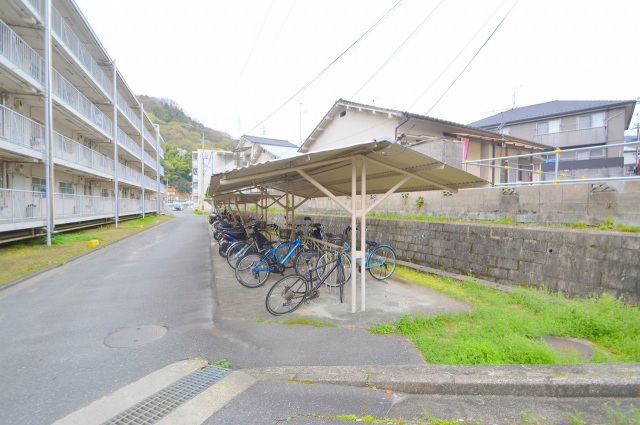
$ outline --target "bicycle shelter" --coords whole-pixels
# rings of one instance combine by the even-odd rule
[[[356,230],[356,222],[360,221],[359,243],[357,243],[358,232],[351,232],[352,261],[351,266],[351,311],[356,314],[356,263],[365,264],[366,246],[366,215],[389,196],[397,191],[408,192],[436,190],[445,190],[454,193],[460,189],[485,187],[489,185],[487,181],[467,172],[446,164],[388,139],[376,139],[339,148],[300,154],[292,157],[274,160],[215,174],[211,178],[209,193],[213,198],[220,197],[227,199],[233,194],[252,192],[270,198],[284,207],[287,214],[291,212],[292,222],[297,208],[310,198],[329,197],[351,215],[351,227]],[[361,311],[365,311],[366,285],[366,274],[362,269],[360,289]],[[377,196],[368,206],[367,194]],[[340,196],[351,197],[345,201],[338,198]],[[295,196],[302,198],[296,205]],[[281,202],[284,193],[286,203]]]

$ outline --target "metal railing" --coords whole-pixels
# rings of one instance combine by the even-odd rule
[[[0,105],[0,136],[8,141],[21,147],[31,148],[40,152],[44,152],[45,148],[44,141],[44,127],[40,124],[23,116],[10,109]]]
[[[117,139],[120,146],[122,146],[128,150],[133,154],[139,158],[142,158],[142,148],[136,143],[120,128],[118,128],[118,135]]]
[[[47,216],[47,208],[45,192],[5,189],[0,189],[0,225],[15,223],[31,223],[43,226]],[[54,224],[56,219],[63,219],[68,223],[70,218],[86,219],[110,217],[115,215],[115,199],[110,197],[54,193]],[[118,203],[120,214],[135,213],[142,213],[142,199],[120,198]],[[144,201],[144,212],[157,212],[157,201],[148,199]]]
[[[58,11],[52,7],[52,31],[75,57],[95,80],[109,98],[111,98],[113,84],[112,83],[75,34],[70,28]]]
[[[141,122],[139,117],[126,101],[122,95],[118,91],[117,96],[117,103],[118,107],[123,113],[130,121],[138,130],[141,126]]]
[[[91,149],[54,131],[54,144],[53,153],[54,157],[59,158],[72,163],[92,169],[110,176],[114,175],[115,165],[114,160],[99,152]]]
[[[44,84],[44,59],[2,21],[0,21],[0,53],[20,69],[32,77],[40,84]]]
[[[628,175],[624,168],[624,149],[636,147],[636,153],[640,146],[640,141],[611,144],[569,149],[557,149],[553,151],[539,153],[516,155],[476,160],[464,160],[463,169],[468,172],[468,166],[484,167],[499,170],[503,178],[495,186],[550,184],[595,181],[624,180],[640,179],[638,175]],[[581,161],[593,160],[594,158],[603,160],[604,167],[588,170],[586,166],[582,168],[579,167]],[[612,159],[621,165],[614,167],[606,167],[606,162]],[[527,160],[528,164],[525,169],[519,164],[521,159]],[[612,150],[619,150],[621,155],[608,155]],[[563,165],[571,163],[571,168]],[[634,163],[638,162],[637,154]],[[575,176],[577,172],[581,172],[579,176]],[[517,178],[518,174],[525,178]],[[613,173],[610,168],[616,168]],[[581,156],[585,156],[584,160]]]

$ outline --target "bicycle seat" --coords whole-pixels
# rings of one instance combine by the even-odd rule
[[[368,240],[365,241],[368,246],[371,247],[378,245],[378,243],[374,241]]]

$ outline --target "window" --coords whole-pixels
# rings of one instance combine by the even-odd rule
[[[540,135],[560,132],[560,119],[556,120],[553,120],[542,122],[537,123],[536,132],[537,135]]]
[[[46,196],[46,179],[42,178],[34,177],[31,178],[32,186],[32,190],[35,192],[40,192],[43,198]]]
[[[104,188],[102,188],[100,192],[101,197],[109,197],[108,189]]]
[[[579,129],[587,129],[592,127],[592,116],[590,115],[586,115],[584,116],[580,116],[579,119]]]
[[[64,194],[73,194],[73,191],[72,184],[68,182],[60,182],[59,185],[59,193]]]

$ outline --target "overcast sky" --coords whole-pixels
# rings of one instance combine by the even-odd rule
[[[511,108],[556,100],[626,100],[640,98],[640,48],[637,35],[640,24],[640,1],[632,0],[287,0],[75,0],[134,93],[175,100],[190,116],[209,127],[233,135],[248,134],[288,140],[297,144],[308,135],[339,98],[356,102],[420,114],[466,124]]]

